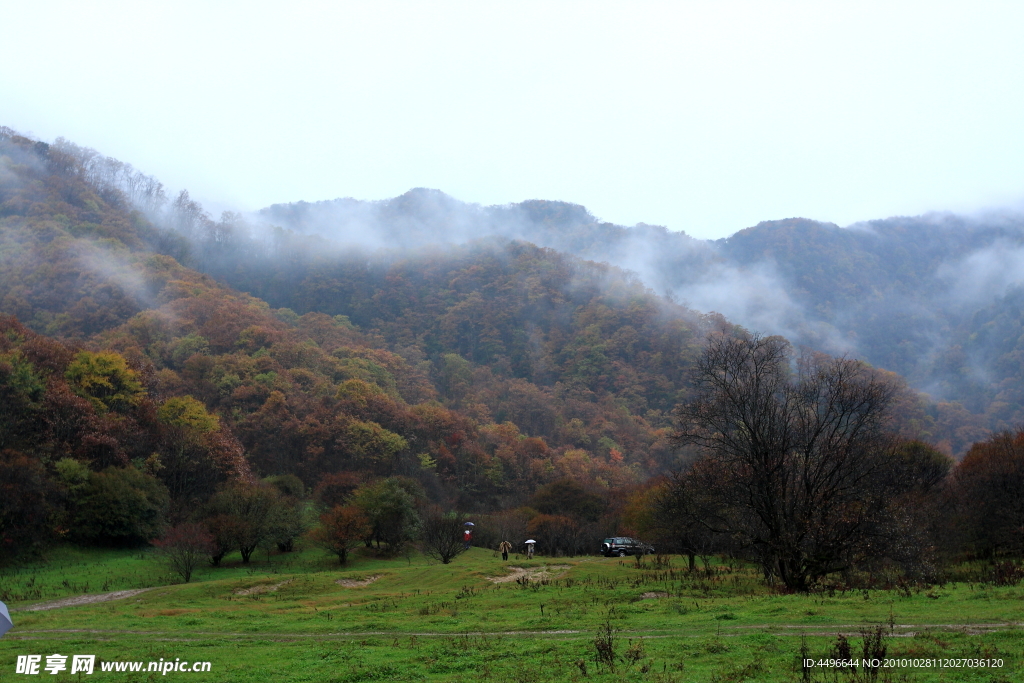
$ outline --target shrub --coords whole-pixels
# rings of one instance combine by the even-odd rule
[[[167,530],[162,537],[153,541],[174,572],[178,574],[185,583],[189,582],[192,575],[202,561],[214,552],[215,544],[213,536],[203,527],[194,523],[184,523]]]
[[[122,546],[142,545],[157,535],[162,527],[164,515],[169,501],[167,489],[155,478],[132,467],[124,468],[110,467],[100,472],[91,472],[85,485],[78,491],[73,500],[75,510],[71,532],[72,537],[82,541],[103,545]]]
[[[444,513],[439,510],[435,510],[427,516],[422,525],[421,532],[421,543],[424,554],[445,564],[449,563],[466,549],[463,539],[465,517],[461,514],[452,512]]]

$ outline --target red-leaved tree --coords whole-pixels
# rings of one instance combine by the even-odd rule
[[[315,543],[329,552],[337,555],[341,564],[346,564],[348,552],[359,545],[371,531],[370,521],[359,508],[352,506],[337,506],[320,516],[321,525],[311,532],[311,538]]]
[[[153,541],[174,572],[178,574],[185,583],[189,582],[193,573],[199,565],[214,552],[215,545],[213,536],[201,525],[193,523],[183,523],[169,529],[165,532],[164,536]]]

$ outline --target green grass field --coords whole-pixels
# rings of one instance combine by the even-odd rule
[[[1024,589],[963,582],[921,589],[855,591],[783,596],[765,589],[752,569],[719,564],[712,573],[689,574],[678,557],[661,563],[591,557],[500,561],[491,551],[475,548],[445,566],[418,555],[387,560],[357,554],[346,568],[316,549],[256,559],[248,566],[229,556],[224,567],[204,569],[190,584],[176,584],[155,555],[139,551],[106,551],[59,548],[38,563],[0,573],[0,596],[12,610],[15,628],[0,640],[0,681],[34,679],[14,673],[20,655],[68,655],[93,654],[105,662],[176,660],[211,662],[210,673],[94,672],[97,680],[138,681],[181,678],[198,681],[740,681],[873,681],[867,668],[848,671],[800,668],[801,657],[828,657],[844,633],[855,657],[862,658],[863,630],[881,625],[887,659],[1002,659],[1001,668],[882,668],[876,680],[937,681],[1024,681],[1024,636],[1015,623],[1024,621]],[[143,588],[151,589],[127,598],[41,611],[23,611],[34,604],[73,596]],[[43,673],[45,680],[90,680],[93,676]]]

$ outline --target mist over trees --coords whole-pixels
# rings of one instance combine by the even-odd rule
[[[304,235],[314,235],[350,245],[372,246],[461,244],[484,236],[525,241],[632,271],[648,286],[702,312],[716,311],[746,328],[785,336],[796,344],[835,354],[850,354],[907,377],[912,386],[937,398],[936,419],[963,423],[961,434],[950,432],[943,447],[958,454],[991,431],[1012,428],[1024,419],[1024,404],[1018,390],[1022,379],[1014,361],[1021,336],[1020,291],[1024,276],[1024,217],[1010,213],[970,217],[941,214],[870,221],[847,228],[800,218],[767,221],[718,241],[703,241],[654,225],[619,226],[598,220],[579,205],[539,200],[489,208],[463,203],[435,190],[416,189],[388,201],[362,202],[353,199],[274,205],[260,211],[257,218]]]
[[[234,213],[213,221],[184,190],[168,200],[158,182],[119,162],[61,140],[49,146],[0,128],[0,539],[4,561],[58,539],[98,545],[138,545],[158,540],[185,553],[181,570],[190,577],[199,551],[215,566],[229,553],[290,552],[299,538],[318,544],[344,563],[354,548],[391,557],[434,537],[445,521],[472,514],[482,544],[536,537],[543,552],[569,555],[591,551],[605,535],[638,534],[696,558],[718,551],[761,562],[767,578],[801,591],[831,572],[874,571],[869,557],[914,576],[926,576],[947,558],[1019,553],[1014,433],[988,438],[998,416],[1014,416],[1015,367],[998,355],[1001,379],[981,386],[977,405],[937,404],[914,392],[895,373],[854,360],[792,350],[781,338],[754,336],[719,314],[699,312],[648,290],[646,277],[569,254],[635,256],[645,247],[694,283],[728,266],[746,240],[755,266],[771,241],[805,228],[829,237],[831,228],[787,224],[734,236],[735,243],[711,245],[649,226],[626,228],[597,222],[581,207],[552,202],[469,209],[438,193],[418,193],[370,207],[350,205],[353,228],[379,222],[387,249],[340,243],[317,227],[274,227]],[[1014,319],[1002,303],[970,318],[1012,355]],[[451,236],[492,234],[492,239],[435,248],[424,246],[447,225]],[[992,525],[967,502],[979,496],[1005,502]],[[807,280],[808,296],[828,296],[825,276]],[[742,406],[752,402],[764,419],[748,425]],[[436,231],[421,232],[413,214],[432,217]],[[868,267],[837,269],[840,285]],[[969,449],[970,454],[954,467],[946,454]],[[929,267],[940,270],[947,257],[939,248]],[[274,211],[305,221],[302,207]],[[819,473],[822,487],[794,487]],[[749,503],[753,491],[777,507]],[[847,301],[861,301],[865,290],[853,288]],[[946,365],[966,383],[965,366]]]
[[[371,202],[350,199],[272,205],[249,217],[228,212],[215,221],[183,190],[170,201],[157,181],[118,161],[58,139],[51,154],[58,169],[78,168],[81,176],[122,205],[135,207],[163,228],[147,238],[157,249],[266,301],[298,311],[314,310],[325,297],[294,296],[296,288],[320,286],[339,265],[376,270],[425,250],[436,255],[484,237],[497,244],[518,240],[626,269],[648,287],[698,311],[722,313],[729,321],[832,354],[849,354],[905,376],[912,386],[937,400],[931,415],[942,427],[942,448],[961,456],[975,439],[1018,425],[1024,418],[1024,399],[1017,390],[1022,380],[1014,360],[1022,330],[1018,291],[1024,278],[1024,218],[1009,213],[968,218],[945,214],[877,220],[844,228],[801,218],[765,222],[712,243],[644,223],[627,228],[598,220],[581,206],[563,202],[535,200],[501,206],[482,207],[461,202],[438,191],[419,188],[390,200]]]

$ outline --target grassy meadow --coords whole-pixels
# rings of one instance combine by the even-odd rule
[[[33,680],[14,674],[17,655],[92,654],[105,661],[211,661],[211,672],[123,673],[94,671],[98,680],[135,681],[181,678],[198,681],[707,681],[1024,681],[1024,634],[1015,623],[1024,622],[1024,586],[995,587],[970,578],[981,573],[965,568],[960,580],[936,586],[787,595],[768,590],[751,567],[719,563],[691,575],[679,557],[617,558],[512,558],[505,564],[494,552],[476,547],[444,566],[418,554],[386,560],[358,552],[345,568],[317,549],[254,557],[248,566],[232,555],[218,568],[203,568],[190,584],[179,584],[152,551],[83,550],[67,547],[52,550],[38,562],[0,571],[0,596],[12,610],[15,628],[0,640],[0,680]],[[843,633],[854,657],[863,657],[865,631],[881,627],[881,642],[868,643],[887,658],[1002,659],[1002,668],[982,668],[802,669],[800,659],[834,657]],[[73,596],[145,588],[151,589],[122,599],[27,612],[32,605]],[[46,680],[90,680],[89,676],[44,673]]]

